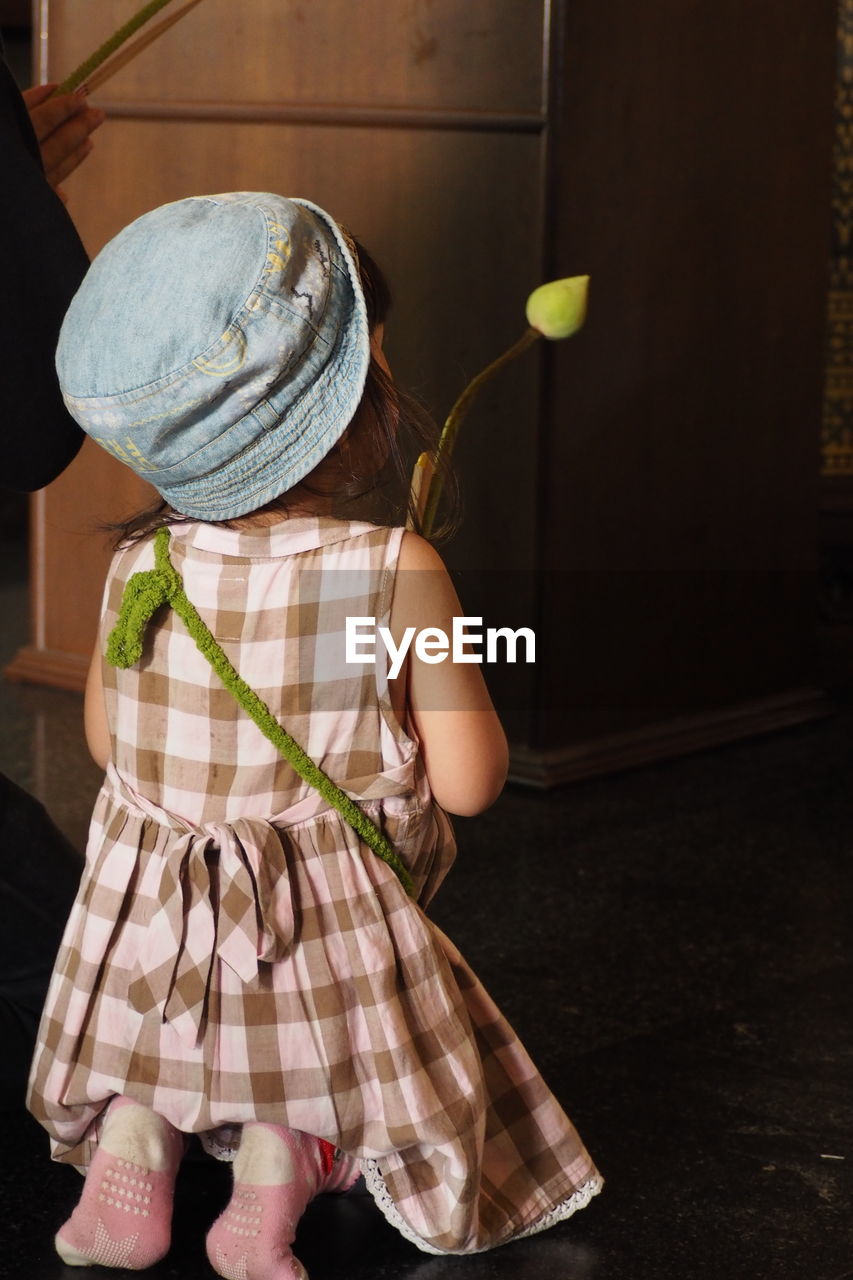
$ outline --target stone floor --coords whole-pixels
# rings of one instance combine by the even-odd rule
[[[314,1280],[731,1280],[840,1280],[853,1274],[853,1054],[853,707],[826,720],[766,738],[543,795],[510,788],[489,813],[459,823],[461,856],[433,911],[503,1007],[586,1140],[608,1181],[604,1193],[581,1215],[544,1235],[469,1260],[422,1255],[388,1227],[365,1195],[315,1201],[301,1227],[297,1249]],[[76,845],[80,843],[99,775],[84,753],[77,696],[0,684],[0,769],[39,794]],[[50,1241],[80,1192],[78,1174],[49,1162],[44,1137],[19,1106],[7,1100],[0,1185],[7,1240],[0,1254],[0,1276],[44,1280],[105,1273],[62,1266]],[[226,1173],[211,1161],[187,1161],[179,1183],[173,1249],[151,1280],[210,1278],[202,1237],[227,1195]],[[5,661],[21,638],[23,599],[19,577],[0,571],[0,657]]]

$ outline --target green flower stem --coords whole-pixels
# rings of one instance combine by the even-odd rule
[[[441,474],[438,468],[442,462],[448,461],[452,453],[459,428],[483,386],[503,368],[532,345],[542,335],[538,329],[529,327],[515,343],[470,381],[453,406],[444,424],[436,454],[436,473],[432,480],[422,522],[422,533],[428,537],[435,521],[441,492]]]
[[[141,9],[98,48],[63,81],[55,91],[54,96],[71,93],[80,85],[104,62],[151,18],[168,4],[171,0],[150,0]]]

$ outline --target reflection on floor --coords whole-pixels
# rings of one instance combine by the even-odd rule
[[[608,1180],[604,1193],[588,1210],[545,1235],[467,1260],[424,1256],[389,1229],[364,1195],[314,1203],[300,1231],[298,1251],[314,1280],[482,1280],[507,1276],[517,1280],[835,1280],[853,1276],[853,928],[853,797],[849,784],[853,712],[844,710],[830,720],[776,736],[544,795],[510,789],[487,815],[459,823],[462,854],[433,911],[502,1005],[582,1132]],[[62,827],[79,845],[99,778],[82,745],[79,697],[0,685],[0,767],[41,795]],[[104,1274],[62,1266],[50,1240],[80,1191],[75,1172],[49,1164],[42,1135],[18,1107],[3,1117],[4,1158],[0,1175],[7,1239],[0,1256],[0,1275],[32,1280]],[[210,1277],[202,1237],[228,1192],[223,1168],[196,1160],[180,1176],[174,1246],[167,1260],[149,1272],[153,1279]],[[19,581],[0,581],[3,658],[19,643],[23,600]]]

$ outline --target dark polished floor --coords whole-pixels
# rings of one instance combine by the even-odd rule
[[[853,1276],[853,798],[849,782],[853,743],[853,708],[830,719],[763,739],[543,795],[510,788],[488,814],[459,823],[462,854],[432,913],[463,950],[514,1024],[584,1136],[608,1181],[604,1193],[586,1211],[549,1233],[470,1260],[421,1255],[388,1227],[364,1195],[315,1202],[302,1227],[297,1247],[314,1280],[706,1280],[838,1280]],[[0,768],[40,794],[71,838],[79,844],[99,775],[84,755],[77,697],[0,685]],[[2,1114],[3,1148],[0,1193],[7,1238],[0,1255],[0,1276],[34,1280],[106,1274],[62,1266],[50,1239],[79,1194],[79,1175],[49,1162],[44,1138],[18,1105]],[[211,1277],[203,1252],[203,1233],[228,1192],[223,1169],[211,1162],[186,1163],[179,1185],[173,1250],[149,1275],[155,1280]],[[20,641],[21,583],[0,576],[3,658]]]

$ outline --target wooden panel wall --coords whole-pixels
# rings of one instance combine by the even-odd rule
[[[110,113],[90,161],[69,183],[70,208],[91,254],[135,216],[165,201],[206,191],[256,189],[308,196],[335,213],[369,246],[389,275],[396,299],[386,338],[389,358],[401,383],[419,394],[440,420],[468,378],[521,332],[526,294],[541,279],[545,117],[546,5],[539,0],[453,0],[389,4],[384,0],[254,0],[250,6],[207,0],[181,24],[107,84],[95,99]],[[80,684],[91,644],[106,554],[92,526],[137,505],[144,488],[88,445],[78,462],[36,502],[36,532],[35,643],[15,664],[14,675]],[[528,563],[533,541],[535,449],[516,449],[519,421],[535,439],[538,365],[532,357],[504,383],[469,450],[468,521],[456,556],[467,565]],[[62,75],[133,11],[127,0],[99,1],[96,27],[88,0],[50,0],[41,41],[43,78]],[[505,494],[514,490],[514,539],[506,540]],[[488,480],[479,476],[479,449],[490,457]]]
[[[93,158],[69,185],[73,212],[92,252],[133,216],[165,200],[205,190],[268,188],[309,196],[337,213],[385,263],[399,296],[387,339],[394,370],[441,417],[468,376],[518,335],[526,293],[539,279],[589,270],[593,280],[589,325],[573,342],[529,353],[480,403],[458,450],[468,506],[463,532],[449,550],[469,610],[537,627],[537,667],[493,673],[514,742],[515,776],[543,785],[802,719],[822,706],[811,684],[821,368],[828,245],[836,11],[834,0],[661,0],[650,6],[614,0],[257,0],[248,5],[206,0],[179,28],[98,96],[111,113]],[[91,525],[135,501],[116,464],[88,452],[36,505],[35,643],[17,666],[41,679],[80,680],[93,628],[104,558]],[[133,10],[130,0],[45,0],[44,74],[62,74]]]
[[[833,0],[690,0],[659,0],[652,6],[571,0],[559,35],[566,69],[554,117],[552,212],[556,263],[584,262],[593,279],[589,323],[576,340],[551,354],[540,511],[543,585],[551,647],[537,668],[542,682],[531,740],[559,774],[608,767],[807,716],[820,704],[814,693],[816,520],[823,340],[829,227],[835,8]]]

